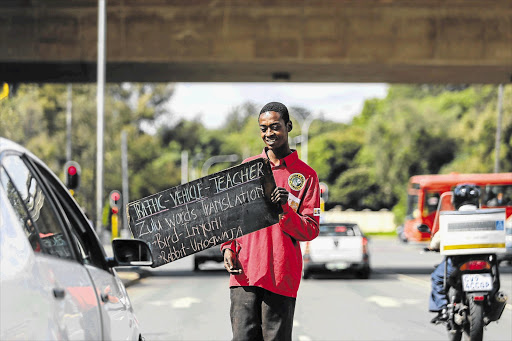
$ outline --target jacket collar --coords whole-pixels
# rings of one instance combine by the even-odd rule
[[[283,165],[290,166],[298,160],[298,155],[297,151],[292,149],[292,153],[291,153],[282,159],[281,158],[280,166]],[[261,157],[269,159],[267,153],[267,147],[265,147],[262,152]],[[278,167],[271,162],[270,162],[272,167]]]

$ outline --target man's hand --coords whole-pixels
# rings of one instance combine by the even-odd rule
[[[271,201],[274,203],[282,205],[286,204],[287,200],[288,202],[288,198],[289,192],[284,188],[280,187],[276,187],[272,193],[271,196]]]
[[[228,249],[224,249],[224,266],[227,271],[231,274],[239,274],[243,271],[237,267],[236,263],[237,263],[235,254],[232,250]]]

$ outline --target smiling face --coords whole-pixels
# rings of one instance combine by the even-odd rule
[[[286,124],[283,120],[280,113],[271,111],[260,114],[259,119],[259,124],[261,137],[271,153],[278,159],[286,156],[291,153],[288,142],[288,133],[292,127],[291,121]]]

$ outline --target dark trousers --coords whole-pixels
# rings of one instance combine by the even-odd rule
[[[269,340],[290,341],[292,337],[293,319],[296,299],[291,297],[284,296],[276,294],[262,288],[250,286],[248,287],[230,287],[230,293],[231,303],[230,314],[233,336],[233,341],[244,341]]]
[[[452,264],[451,259],[446,260],[445,257],[442,262],[435,268],[431,275],[431,288],[432,286],[431,294],[429,302],[429,311],[434,312],[438,312],[447,307],[447,297],[444,288],[444,280],[445,262],[447,265],[447,276],[449,277],[455,269]]]

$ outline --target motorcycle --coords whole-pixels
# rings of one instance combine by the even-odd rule
[[[477,254],[471,255],[449,256],[455,269],[451,275],[445,278],[444,288],[448,298],[448,304],[447,308],[448,318],[446,325],[449,335],[449,341],[460,341],[464,333],[466,339],[473,341],[483,340],[483,328],[490,323],[499,320],[505,308],[507,300],[506,294],[500,290],[499,269],[496,254]]]
[[[447,309],[448,320],[438,322],[446,325],[450,341],[461,341],[463,334],[465,339],[473,341],[482,341],[484,327],[495,321],[499,320],[505,308],[508,297],[500,289],[499,263],[493,248],[476,249],[466,251],[462,247],[456,254],[445,254],[446,259],[444,271],[444,291],[447,295],[448,304]],[[446,192],[441,196],[438,210],[434,221],[433,230],[439,227],[439,217],[442,211],[450,211],[451,192]],[[448,275],[448,264],[450,260],[454,270]],[[498,210],[480,210],[477,212],[494,213]],[[458,226],[463,226],[464,223],[459,223]],[[441,243],[441,251],[444,248]]]

